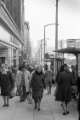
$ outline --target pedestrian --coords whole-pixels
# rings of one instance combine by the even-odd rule
[[[23,93],[21,97],[21,101],[25,101],[26,97],[28,101],[29,90],[31,89],[29,89],[30,79],[30,72],[26,69],[25,65],[23,65],[22,70],[22,77],[21,84]]]
[[[65,115],[69,114],[68,105],[68,104],[71,100],[71,92],[72,78],[73,80],[71,72],[69,70],[67,65],[65,63],[62,67],[61,65],[61,69],[57,76],[56,80],[57,88],[55,96],[56,97],[56,101],[60,101],[61,103],[61,105],[63,109],[63,115]]]
[[[48,95],[51,94],[51,90],[52,84],[53,76],[52,72],[50,68],[46,67],[45,72],[45,81],[47,92]]]
[[[2,64],[1,77],[1,94],[3,98],[4,103],[3,106],[4,107],[8,107],[9,105],[9,98],[11,86],[11,83],[10,78],[8,74],[8,70],[6,69],[5,64]]]
[[[26,95],[28,103],[31,104],[32,103],[31,96],[30,81],[31,83],[31,74],[30,65],[27,65],[26,63],[25,68],[25,73],[24,71],[25,77],[25,81],[26,91]]]
[[[22,73],[22,66],[19,66],[19,70],[18,68],[16,75],[16,80],[17,92],[17,96],[21,96],[22,92],[21,87]]]
[[[14,88],[14,80],[12,75],[12,71],[11,67],[8,67],[8,69],[7,73],[10,81],[10,86],[11,84],[10,89],[10,98],[14,98],[13,97],[11,93]]]
[[[39,65],[35,68],[37,69],[33,72],[31,80],[32,96],[34,100],[35,105],[35,109],[38,109],[38,112],[40,110],[40,106],[43,95],[43,90],[45,85],[44,80],[44,75],[42,70],[42,66],[40,65]]]
[[[77,103],[78,107],[78,113],[79,115],[78,120],[80,120],[80,77],[78,76],[77,82],[78,94],[78,105]]]
[[[17,95],[17,76],[16,78],[17,74],[17,68],[18,67],[14,66],[12,68],[12,76],[14,83],[14,87],[12,91],[11,92],[11,93],[13,97]]]

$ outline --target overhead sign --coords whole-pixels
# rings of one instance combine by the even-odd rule
[[[76,40],[72,39],[68,39],[67,42],[67,47],[71,48],[72,47],[76,47]]]

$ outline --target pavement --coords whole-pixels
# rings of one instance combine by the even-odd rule
[[[14,97],[14,98],[10,100],[10,107],[6,108],[3,108],[2,106],[3,102],[1,96],[0,99],[0,120],[78,120],[78,116],[77,107],[76,101],[73,100],[70,104],[69,106],[70,114],[65,116],[62,115],[62,110],[59,102],[56,102],[54,96],[54,88],[52,88],[52,94],[48,96],[47,94],[46,96],[46,92],[45,90],[44,95],[41,105],[41,111],[38,112],[37,110],[34,110],[34,104],[28,104],[28,102],[26,101],[22,103],[19,102],[19,98],[18,97]]]

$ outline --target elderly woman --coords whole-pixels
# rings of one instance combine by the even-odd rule
[[[72,75],[69,70],[68,66],[65,64],[62,66],[61,67],[60,72],[58,74],[56,79],[57,87],[56,96],[55,94],[56,100],[61,102],[61,105],[63,109],[63,115],[65,115],[69,114],[68,107],[68,105],[71,100],[71,91],[72,79],[73,79]]]
[[[4,103],[3,107],[8,107],[9,105],[9,99],[11,86],[11,81],[9,76],[8,71],[6,68],[5,64],[2,64],[1,77],[1,94],[3,98]]]
[[[42,71],[42,66],[40,65],[36,67],[36,69],[32,75],[31,81],[32,95],[33,98],[35,103],[35,109],[38,109],[39,112],[40,109],[40,105],[43,94],[44,84],[44,75]]]

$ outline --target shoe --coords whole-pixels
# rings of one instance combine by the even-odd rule
[[[66,115],[66,112],[61,113],[64,115]]]
[[[40,108],[38,108],[38,111],[40,111]]]
[[[69,114],[71,112],[67,111],[66,110],[66,114]]]
[[[24,100],[22,99],[20,99],[20,102],[24,102]]]
[[[10,99],[14,98],[12,97],[14,96],[9,96]]]
[[[9,107],[9,104],[4,104],[3,107]]]
[[[9,107],[9,104],[6,104],[6,107]]]
[[[6,107],[6,104],[4,104],[3,107]]]

